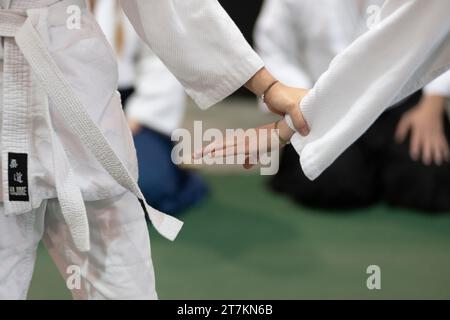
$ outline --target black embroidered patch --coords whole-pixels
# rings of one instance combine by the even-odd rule
[[[29,201],[28,178],[28,155],[21,153],[8,153],[8,170],[9,192],[9,201],[18,201],[25,202]]]

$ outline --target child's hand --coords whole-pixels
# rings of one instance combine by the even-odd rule
[[[209,157],[215,159],[222,158],[224,159],[233,156],[242,156],[245,160],[243,164],[244,168],[249,169],[258,163],[259,156],[268,152],[280,149],[286,145],[294,133],[289,127],[284,119],[274,123],[272,123],[261,127],[239,132],[230,137],[228,137],[223,141],[216,141],[201,149],[194,153],[193,158],[198,159]]]

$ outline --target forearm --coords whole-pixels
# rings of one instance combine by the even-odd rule
[[[185,0],[181,1],[171,0],[122,0],[122,6],[141,37],[154,51],[185,88],[187,92],[201,108],[206,108],[224,99],[242,86],[264,66],[263,62],[246,41],[237,27],[225,11],[216,0]]]
[[[245,85],[245,87],[256,95],[256,96],[260,97],[266,92],[269,87],[277,81],[268,70],[264,67],[255,74]]]

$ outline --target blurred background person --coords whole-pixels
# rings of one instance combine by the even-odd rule
[[[303,204],[316,207],[339,209],[365,207],[381,200],[393,205],[431,211],[450,211],[450,175],[448,138],[450,134],[450,127],[446,112],[450,90],[450,71],[434,81],[422,91],[414,94],[391,108],[321,176],[314,182],[309,181],[302,172],[297,154],[291,146],[286,147],[281,158],[279,173],[269,182],[273,190],[286,194]],[[266,0],[256,26],[255,37],[257,50],[265,61],[268,68],[276,77],[288,85],[310,88],[328,68],[330,62],[359,36],[368,30],[375,10],[383,5],[382,0],[324,0],[320,1],[298,0]]]
[[[96,0],[91,2],[94,13],[109,42],[115,50],[118,58],[119,78],[119,88],[129,125],[132,130],[139,164],[139,185],[150,205],[159,210],[173,215],[179,214],[204,199],[207,193],[207,186],[197,174],[189,170],[181,168],[174,164],[171,158],[173,143],[171,139],[171,132],[179,127],[183,119],[186,105],[186,98],[183,87],[151,50],[142,42],[121,8],[118,0]]]

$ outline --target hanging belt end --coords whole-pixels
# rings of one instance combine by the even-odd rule
[[[86,253],[90,251],[90,244],[76,244],[76,246],[78,250],[79,251],[83,253]]]
[[[78,230],[72,233],[72,237],[74,244],[78,251],[82,252],[80,253],[85,253],[90,251],[90,240],[89,229],[85,229],[87,230],[82,230],[81,232],[77,232],[80,230]]]
[[[171,216],[165,214],[149,206],[145,201],[143,197],[138,198],[142,208],[151,221],[154,227],[158,232],[160,234],[167,239],[173,242],[177,237],[184,223],[181,221]]]
[[[177,237],[182,228],[184,223],[181,221],[171,216],[165,215],[163,221],[157,226],[155,226],[155,228],[162,236],[171,241],[174,241]]]

